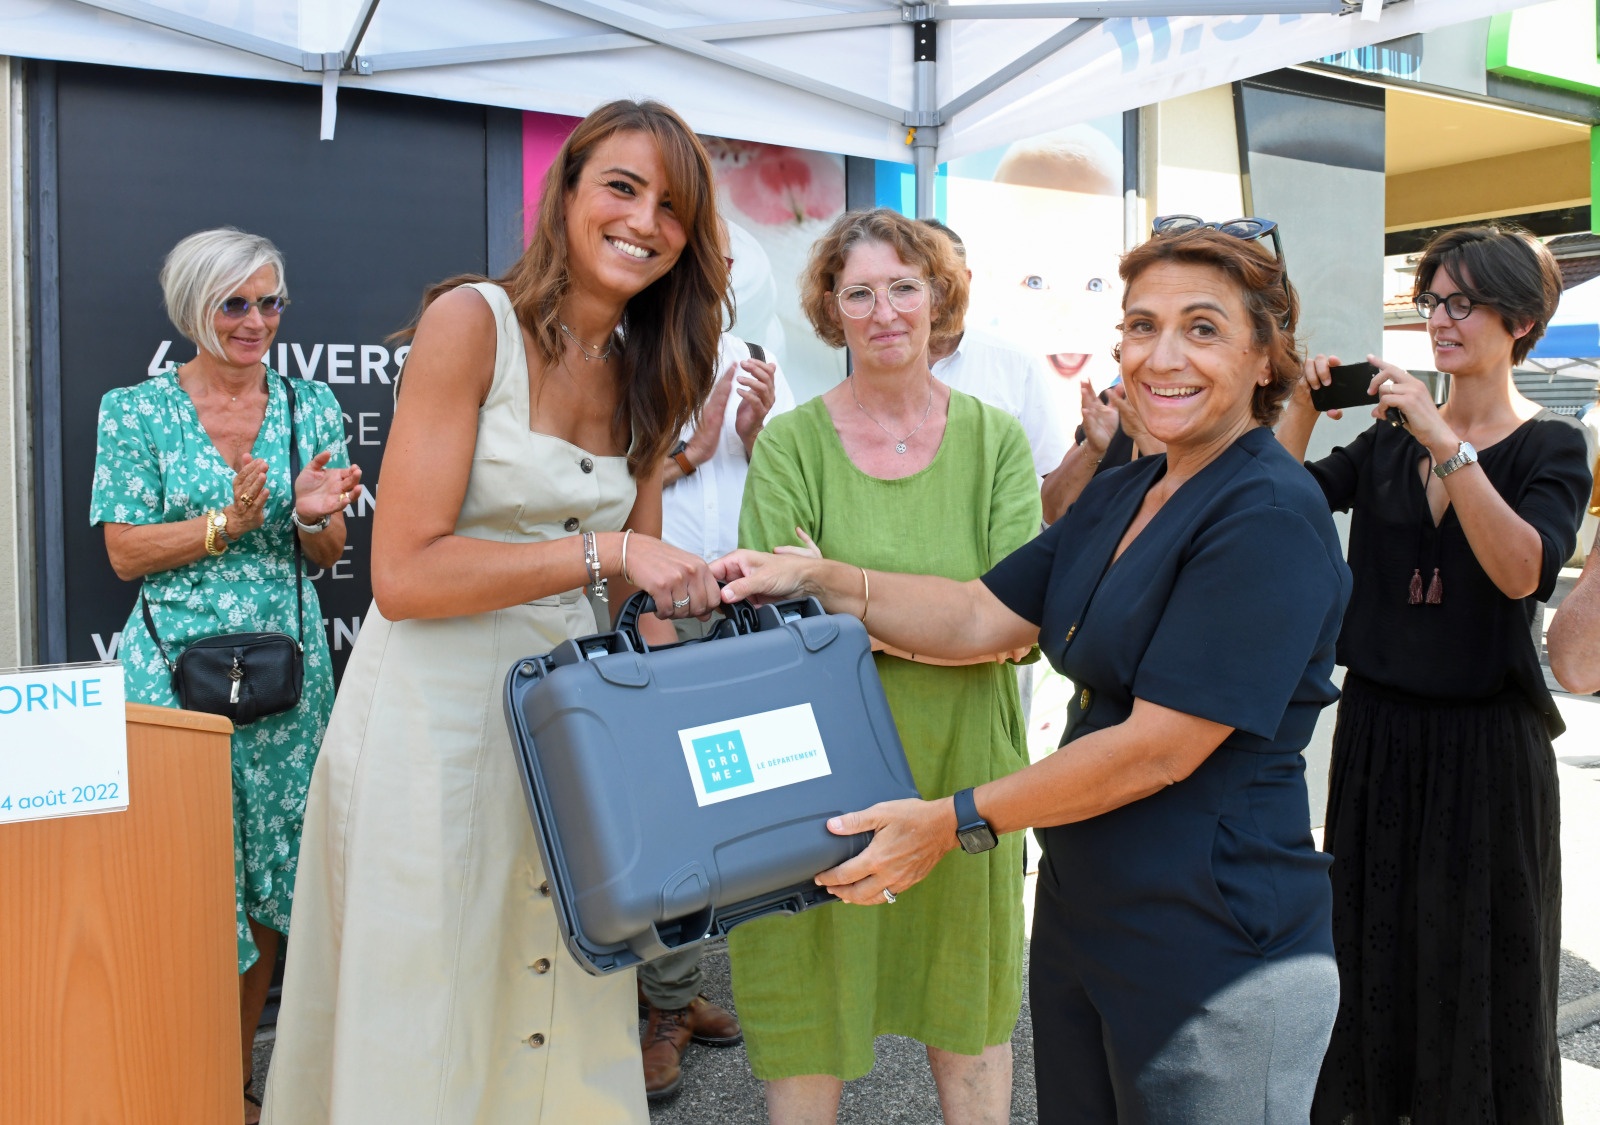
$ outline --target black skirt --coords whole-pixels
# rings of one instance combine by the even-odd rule
[[[1482,701],[1440,702],[1400,694],[1351,674],[1345,682],[1334,739],[1324,848],[1332,854],[1333,934],[1342,991],[1337,1020],[1319,1081],[1311,1120],[1318,1125],[1560,1125],[1560,1060],[1555,1031],[1560,929],[1559,797],[1552,744],[1539,713],[1515,690]]]

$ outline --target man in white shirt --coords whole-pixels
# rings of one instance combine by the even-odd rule
[[[768,361],[761,346],[724,333],[719,350],[718,368],[722,371],[701,413],[700,426],[687,427],[663,466],[663,540],[711,561],[736,548],[742,493],[754,444],[768,417],[794,407],[794,396],[776,363]],[[743,1037],[735,1017],[703,997],[699,947],[643,965],[638,972],[640,994],[648,1006],[648,1020],[642,1047],[647,1098],[659,1100],[675,1095],[681,1084],[681,1059],[691,1040],[718,1047],[736,1045]],[[702,635],[707,626],[693,619],[675,623],[679,640]],[[673,626],[649,617],[652,629]]]
[[[984,332],[970,329],[955,337],[929,340],[931,372],[943,382],[1015,417],[1022,426],[1034,458],[1037,475],[1042,478],[1057,469],[1073,440],[1055,392],[1058,378],[1044,357],[1028,353]],[[921,220],[946,236],[964,260],[965,246],[957,234],[938,220]]]

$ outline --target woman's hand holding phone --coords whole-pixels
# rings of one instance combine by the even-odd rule
[[[1404,427],[1438,459],[1440,450],[1447,450],[1445,457],[1454,456],[1460,440],[1440,413],[1427,384],[1399,367],[1382,361],[1378,357],[1368,356],[1379,370],[1372,380],[1371,389],[1378,394],[1378,404],[1372,411],[1374,418],[1385,418]],[[1399,418],[1395,419],[1392,412],[1398,412]]]

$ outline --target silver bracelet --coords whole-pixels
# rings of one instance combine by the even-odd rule
[[[589,582],[586,592],[591,596],[603,601],[607,600],[607,583],[601,576],[601,567],[595,532],[585,530],[582,534],[584,561],[589,577]]]
[[[291,520],[294,526],[304,533],[314,535],[325,531],[331,521],[331,515],[324,515],[318,522],[309,524],[302,521],[298,514],[297,508],[291,506]]]

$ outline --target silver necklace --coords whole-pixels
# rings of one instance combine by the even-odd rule
[[[867,417],[895,443],[895,452],[902,455],[907,452],[907,443],[924,425],[931,413],[932,391],[932,378],[930,373],[928,383],[928,395],[923,417],[916,426],[902,438],[896,439],[893,433],[868,411],[861,403],[855,387],[854,376],[850,379],[852,395],[859,410]]]
[[[558,324],[561,330],[578,346],[586,361],[603,361],[609,358],[613,349],[614,337],[608,338],[603,350],[595,354],[590,349],[565,323],[558,320]]]

